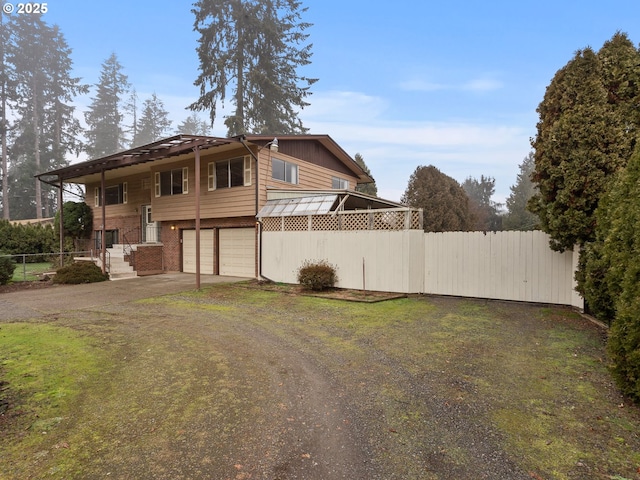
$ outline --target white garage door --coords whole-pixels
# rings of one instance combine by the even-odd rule
[[[220,275],[224,275],[244,277],[255,277],[256,253],[255,254],[256,239],[255,228],[228,228],[219,230],[219,258],[220,266],[219,271]]]
[[[214,274],[214,229],[200,229],[200,274]],[[188,273],[196,273],[196,241],[196,230],[184,230],[182,247],[183,255],[183,272]]]

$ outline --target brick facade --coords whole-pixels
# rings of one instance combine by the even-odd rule
[[[163,273],[163,245],[159,244],[145,244],[137,246],[135,251],[132,252],[133,259],[132,260],[138,275],[149,275]]]

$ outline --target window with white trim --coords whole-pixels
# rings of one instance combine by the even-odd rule
[[[221,188],[228,188],[240,186],[251,186],[251,157],[245,156],[243,157],[238,157],[227,160],[208,163],[208,190],[213,190]]]
[[[298,184],[298,165],[275,158],[272,158],[272,179],[278,180],[294,184]]]
[[[154,176],[155,182],[155,197],[183,194],[188,194],[188,167],[182,167],[184,168],[175,169],[162,172],[155,172]]]
[[[348,180],[338,177],[332,177],[332,189],[340,189],[345,190],[349,188],[349,184]]]
[[[128,200],[127,185],[127,181],[119,184],[105,187],[105,205],[126,204]],[[97,208],[102,205],[101,187],[95,187],[94,192],[94,204]]]

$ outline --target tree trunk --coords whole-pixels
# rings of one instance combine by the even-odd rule
[[[34,74],[32,88],[33,100],[33,117],[34,139],[34,150],[36,170],[36,174],[41,173],[40,156],[40,137],[39,122],[38,107],[39,109],[38,100],[37,81]],[[35,180],[36,212],[36,219],[42,219],[42,198],[41,183],[38,178]]]

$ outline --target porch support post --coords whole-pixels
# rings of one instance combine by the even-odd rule
[[[101,189],[100,193],[101,207],[102,218],[101,233],[101,255],[102,273],[105,274],[106,272],[106,198],[105,175],[105,171],[103,168],[101,171]]]
[[[62,176],[60,176],[59,179],[58,206],[59,204],[59,238],[60,260],[60,267],[64,267],[64,226],[63,203],[63,183]]]
[[[200,254],[200,147],[198,146],[194,148],[195,156],[195,221],[195,227],[196,231],[195,236],[196,272],[196,289],[199,290],[201,285],[200,272],[200,263],[201,259]]]

